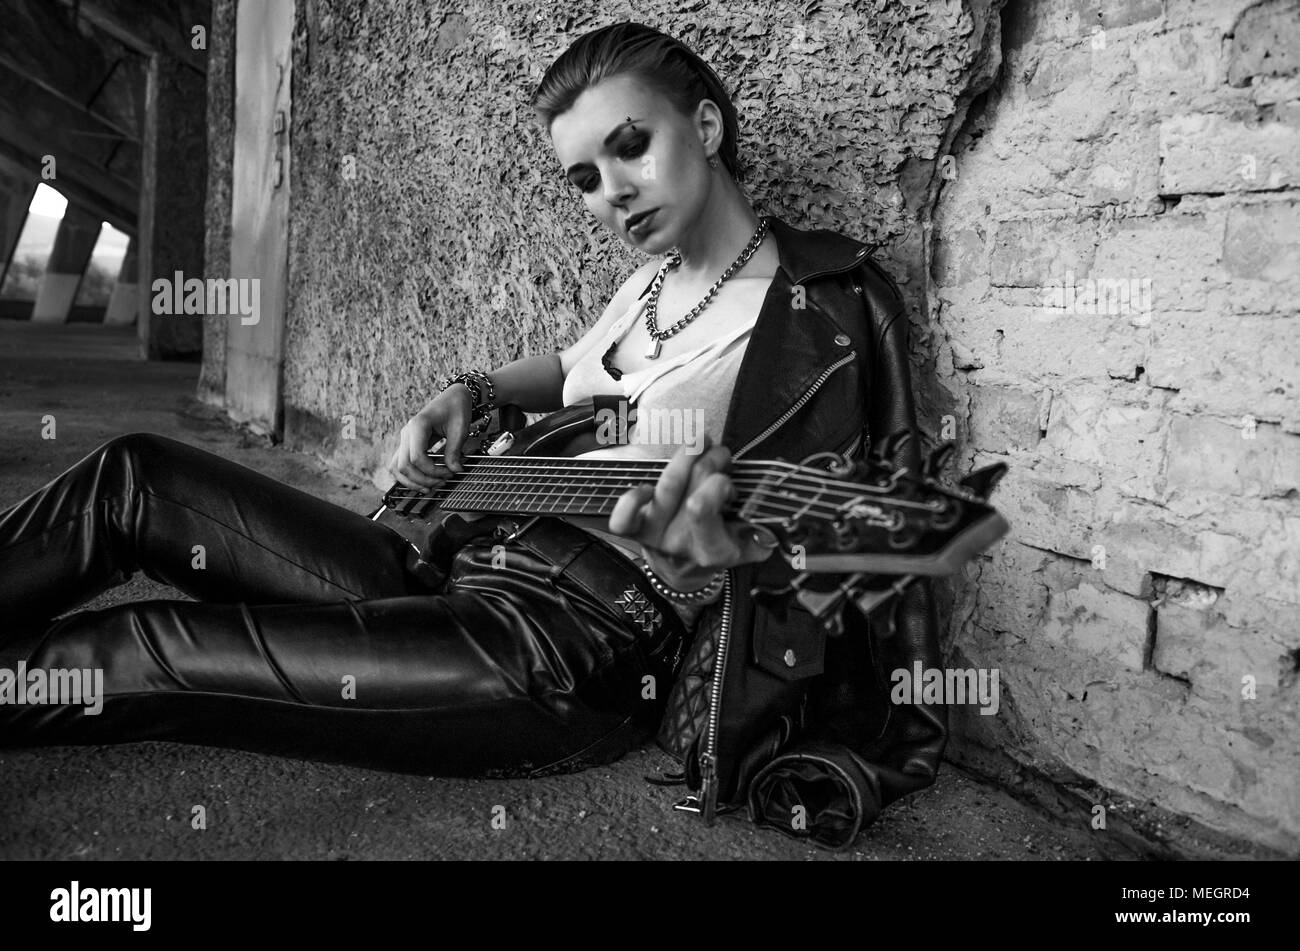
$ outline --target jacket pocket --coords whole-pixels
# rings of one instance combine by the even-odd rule
[[[812,615],[797,606],[777,603],[756,603],[752,645],[752,660],[759,667],[782,680],[791,681],[818,675],[824,671],[826,630]]]

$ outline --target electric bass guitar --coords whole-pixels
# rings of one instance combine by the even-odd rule
[[[779,552],[797,573],[789,585],[805,608],[824,621],[851,599],[865,613],[890,598],[916,577],[949,575],[1004,536],[1010,527],[986,499],[1007,470],[1003,462],[984,467],[951,484],[939,479],[955,448],[945,442],[928,456],[917,473],[888,462],[911,435],[903,432],[884,439],[864,461],[854,462],[833,453],[820,453],[799,462],[734,459],[729,474],[737,491],[723,516],[769,527],[780,541]],[[465,534],[465,524],[488,515],[559,517],[578,525],[608,530],[608,517],[619,497],[633,486],[656,481],[667,460],[581,459],[574,456],[598,448],[590,403],[566,408],[516,432],[504,431],[465,442],[462,471],[429,491],[395,484],[370,518],[398,532],[411,544],[419,564],[427,568],[438,544]],[[429,458],[441,463],[443,455],[431,448]]]

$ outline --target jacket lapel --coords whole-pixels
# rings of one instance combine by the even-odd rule
[[[817,300],[812,278],[847,271],[858,265],[868,252],[867,247],[833,232],[797,230],[769,215],[769,227],[777,243],[780,265],[766,296],[741,363],[724,427],[723,442],[735,452],[772,425],[803,395],[821,373],[844,352],[834,339],[842,331]],[[794,307],[796,285],[803,285],[803,308]]]

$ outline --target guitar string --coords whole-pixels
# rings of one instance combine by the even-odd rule
[[[454,484],[435,487],[426,491],[410,487],[392,488],[389,495],[398,499],[417,499],[460,492],[464,495],[479,493],[498,495],[539,495],[544,491],[555,494],[557,490],[568,488],[605,492],[607,498],[615,498],[633,487],[626,478],[615,476],[569,476],[545,474],[540,476],[531,476],[515,485],[512,477],[481,485],[466,484],[466,480],[477,474],[471,470]],[[778,488],[803,489],[833,499],[837,497],[845,503],[853,500],[864,499],[897,507],[933,511],[933,504],[902,499],[872,496],[869,491],[856,491],[813,480],[783,480]],[[733,478],[736,488],[762,498],[777,498],[778,487],[772,486],[768,480],[751,477]]]
[[[806,514],[826,516],[841,514],[841,509],[824,506],[802,506],[792,505],[780,506],[773,503],[756,503],[747,518],[758,519],[785,519],[791,516]],[[563,514],[601,516],[608,514],[613,508],[605,509],[600,506],[600,500],[588,500],[565,509],[555,508],[548,511],[539,503],[530,503],[520,506],[527,514]],[[459,499],[442,499],[443,503],[451,502],[446,507],[453,511],[484,511],[489,512],[509,510],[510,506],[490,500],[478,500],[483,507],[478,507],[479,503],[468,501],[462,505]],[[743,508],[739,506],[728,506],[724,514],[738,514]],[[427,496],[417,496],[421,500],[439,501]],[[587,511],[588,507],[595,505],[595,511]]]
[[[504,487],[500,485],[467,485],[460,483],[450,486],[433,488],[427,491],[408,488],[390,490],[389,497],[395,500],[446,500],[456,494],[456,501],[465,500],[467,496],[513,496],[517,497],[550,495],[558,498],[564,494],[563,490],[575,488],[568,480],[557,479],[546,482],[535,480],[518,487]],[[791,504],[791,500],[777,495],[761,484],[748,485],[738,481],[737,490],[746,491],[753,497],[748,502],[795,511],[808,507],[830,512],[838,511],[845,503],[863,498],[862,493],[845,492],[841,490],[828,491],[825,487],[812,487],[818,494],[808,505]],[[583,486],[589,498],[611,500],[616,499],[632,487],[621,482],[615,485]],[[930,512],[935,510],[933,504],[892,498],[878,498],[867,496],[867,505],[876,502],[889,507]],[[842,497],[838,504],[834,499],[835,495]]]
[[[539,482],[546,480],[559,484],[583,482],[621,482],[642,475],[658,476],[663,470],[665,464],[650,462],[647,468],[634,468],[622,466],[604,466],[583,472],[583,467],[537,466],[516,463],[502,464],[494,458],[482,461],[475,460],[458,478],[463,480],[480,473],[526,478]],[[827,475],[805,474],[795,471],[781,476],[761,475],[733,475],[733,482],[738,486],[758,488],[770,485],[773,479],[777,479],[777,486],[810,490],[820,490],[847,500],[864,496],[871,497],[872,487],[845,488],[829,481]],[[929,509],[928,505],[900,499],[890,499],[891,504]],[[563,468],[578,470],[563,473]],[[876,486],[881,491],[888,486]]]
[[[390,490],[389,497],[396,501],[417,500],[446,500],[456,493],[460,493],[458,499],[473,495],[486,496],[513,496],[521,499],[525,496],[561,495],[556,491],[570,486],[566,481],[552,484],[534,483],[526,487],[516,488],[459,485],[422,491],[414,489]],[[749,503],[777,508],[784,507],[793,511],[806,507],[797,500],[777,496],[758,487],[750,491],[752,497],[735,506],[738,509]],[[591,490],[584,497],[593,501],[616,500],[632,487],[620,484],[615,486],[585,487]],[[874,500],[890,507],[934,512],[932,505],[894,499]],[[808,504],[829,511],[837,511],[843,506],[821,498],[822,493]],[[850,500],[861,496],[851,495]],[[577,505],[582,503],[575,498]]]
[[[446,489],[434,489],[427,493],[413,491],[391,494],[393,501],[414,500],[447,503],[454,509],[461,505],[473,506],[479,504],[486,506],[488,511],[501,509],[510,499],[494,499],[487,496],[513,496],[523,502],[521,507],[544,506],[546,500],[540,492],[531,493],[496,489],[463,491],[463,487],[458,486]],[[728,511],[740,512],[748,504],[758,517],[782,518],[782,513],[830,515],[842,514],[842,507],[816,499],[804,504],[796,504],[780,499],[753,498],[742,504],[728,504]],[[584,500],[571,502],[572,507],[585,509],[589,504],[596,504],[599,514],[606,514],[599,510],[601,503],[615,500],[625,492],[621,487],[605,491],[603,495],[588,495]],[[539,497],[524,502],[522,496],[529,494]],[[922,507],[913,503],[905,507]],[[572,514],[589,514],[583,510]],[[552,501],[561,500],[557,493]],[[476,499],[465,496],[481,496]],[[891,500],[889,504],[901,504]],[[759,509],[769,510],[766,514]]]

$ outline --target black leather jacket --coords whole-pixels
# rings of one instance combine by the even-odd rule
[[[925,669],[942,666],[929,582],[917,582],[868,617],[847,610],[843,634],[833,636],[792,598],[764,593],[784,586],[794,572],[776,556],[761,565],[732,569],[725,597],[701,615],[659,733],[659,745],[682,760],[692,796],[678,806],[705,816],[747,807],[752,820],[831,849],[847,847],[889,802],[933,783],[947,737],[947,709],[937,705],[894,705],[889,702],[890,672],[920,661]],[[898,287],[860,242],[829,231],[803,231],[770,217],[781,264],[762,306],[738,375],[722,438],[736,457],[798,461],[828,449],[857,456],[894,431],[916,429],[908,353],[908,320]],[[915,437],[892,461],[918,472],[919,440]]]

